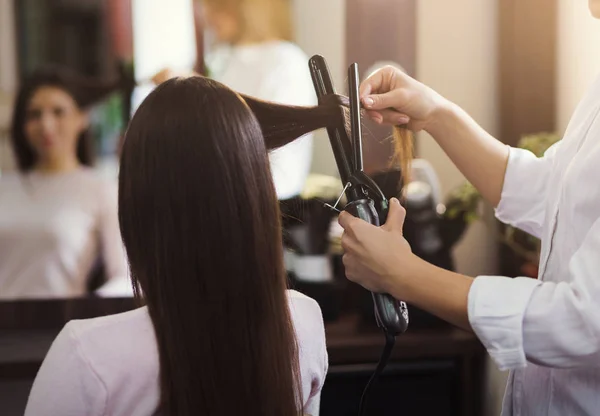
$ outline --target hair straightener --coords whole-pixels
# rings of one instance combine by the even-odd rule
[[[363,170],[362,140],[358,64],[354,62],[348,69],[348,79],[350,110],[350,139],[346,130],[343,126],[327,128],[328,134],[342,182],[345,186],[344,190],[347,200],[344,210],[374,225],[378,226],[385,222],[388,212],[388,200],[378,186]],[[379,363],[373,375],[369,381],[362,396],[359,411],[360,416],[364,413],[367,394],[373,382],[383,370],[390,355],[397,335],[401,334],[407,329],[409,320],[406,304],[402,301],[397,300],[388,294],[372,293],[376,323],[383,331],[386,337],[386,344]],[[319,102],[326,96],[336,94],[325,59],[321,56],[315,55],[308,61],[313,83]]]

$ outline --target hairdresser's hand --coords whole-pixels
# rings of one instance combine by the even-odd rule
[[[344,252],[343,261],[347,278],[374,292],[397,293],[402,291],[402,279],[407,277],[400,273],[406,269],[407,264],[417,257],[412,254],[411,249],[402,232],[406,211],[394,197],[390,202],[390,207],[386,223],[380,227],[372,225],[343,211],[339,217],[339,223],[345,231],[342,237],[342,245]]]
[[[407,125],[413,131],[427,130],[427,127],[435,122],[435,115],[448,103],[443,97],[430,88],[412,78],[400,70],[391,66],[386,66],[373,74],[360,85],[360,97],[369,117],[378,123],[386,123],[396,125]]]

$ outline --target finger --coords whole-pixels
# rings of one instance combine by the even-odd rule
[[[374,111],[371,110],[366,113],[372,112],[377,114],[379,121],[375,120],[376,122],[388,124],[393,125],[405,125],[409,123],[410,119],[408,116],[393,109],[386,109],[382,110]]]
[[[373,93],[362,98],[363,105],[369,110],[381,110],[390,108],[401,109],[405,106],[408,101],[408,93],[404,88],[399,88],[381,94]]]
[[[397,198],[392,198],[390,201],[390,205],[386,223],[381,227],[388,231],[396,231],[402,233],[403,226],[405,219],[406,213],[405,209],[401,205]]]
[[[373,90],[373,84],[371,79],[367,79],[362,83],[361,84],[359,88],[359,98],[363,98],[371,94]]]
[[[344,253],[353,254],[355,251],[356,244],[355,239],[345,232],[342,236],[341,241],[341,245],[344,252]]]
[[[338,222],[341,227],[347,232],[352,233],[353,231],[353,225],[354,225],[361,220],[345,211],[343,211],[338,217]]]
[[[393,77],[394,73],[397,69],[390,66],[386,66],[374,72],[362,82],[359,88],[359,96],[364,97],[371,94],[379,92],[388,92],[390,88],[390,81]]]
[[[370,76],[360,84],[359,89],[359,97],[365,97],[371,94],[375,91],[379,91],[382,85],[384,78],[380,69]]]
[[[354,270],[356,265],[354,259],[350,256],[348,254],[344,254],[342,258],[342,262],[344,266],[344,270],[346,277],[350,280],[354,282],[356,282],[356,274]]]
[[[378,124],[382,124],[383,122],[383,117],[380,111],[368,110],[364,112],[368,117],[369,118]]]

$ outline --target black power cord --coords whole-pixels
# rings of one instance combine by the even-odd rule
[[[384,329],[384,333],[386,342],[383,351],[378,364],[373,374],[369,380],[365,388],[361,397],[358,416],[364,416],[366,411],[368,394],[369,394],[371,388],[382,372],[386,365],[388,361],[394,346],[395,342],[395,336]]]

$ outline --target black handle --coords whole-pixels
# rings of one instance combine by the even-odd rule
[[[390,334],[397,335],[406,331],[409,322],[408,311],[405,303],[394,298],[390,294],[372,293],[375,315],[378,326],[383,328]],[[372,224],[378,226],[380,225],[379,216],[375,207],[373,200],[367,198],[350,202],[345,208],[347,212]]]

